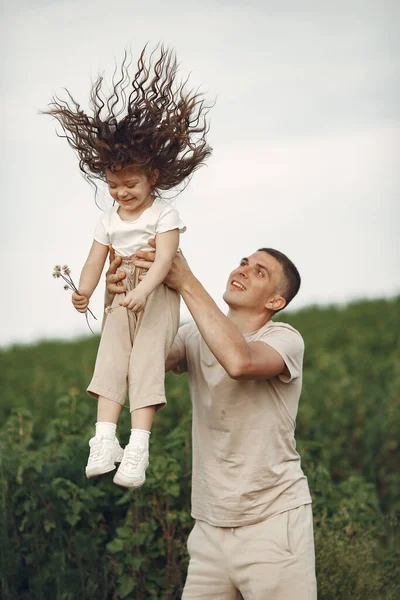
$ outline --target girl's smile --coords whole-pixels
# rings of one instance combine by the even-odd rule
[[[117,212],[123,220],[131,220],[133,216],[137,218],[147,208],[152,205],[154,200],[153,189],[153,182],[146,174],[129,165],[117,171],[106,170],[106,178],[110,194],[114,200],[122,208]],[[153,173],[152,179],[156,178],[157,173]]]

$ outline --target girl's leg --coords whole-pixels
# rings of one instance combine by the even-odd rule
[[[97,418],[97,422],[106,422],[110,423],[117,424],[118,420],[122,407],[122,405],[108,399],[100,395],[98,399]]]
[[[120,462],[123,456],[123,451],[116,437],[116,425],[122,407],[123,406],[102,396],[99,396],[98,403],[96,429],[95,436],[89,441],[90,451],[89,457],[86,469],[86,476],[89,478],[108,472],[115,469],[115,463]]]
[[[99,396],[98,401],[96,431],[96,436],[112,440],[116,440],[116,426],[122,407],[122,405],[106,398],[102,396]]]
[[[156,406],[149,406],[134,410],[131,413],[131,433],[129,443],[130,446],[138,446],[144,449],[148,454],[149,444],[149,439],[156,409]]]
[[[130,357],[129,372],[128,378],[132,428],[129,442],[124,451],[124,457],[114,478],[114,482],[122,486],[131,487],[140,487],[145,481],[145,473],[149,463],[149,454],[148,449],[150,432],[156,409],[161,409],[166,402],[164,384],[166,358],[175,338],[179,325],[179,295],[165,286],[160,284],[152,293],[147,300],[146,308],[135,330],[134,341]],[[143,405],[151,402],[151,406],[143,407]]]
[[[150,433],[153,422],[156,409],[156,405],[138,409],[131,412],[131,423],[132,429],[139,429],[149,431]]]
[[[144,484],[145,478],[145,474],[149,459],[149,439],[154,416],[156,410],[156,406],[149,406],[143,408],[137,409],[131,412],[131,420],[132,428],[129,442],[124,451],[124,456],[119,468],[114,478],[114,482],[125,487],[138,487]]]

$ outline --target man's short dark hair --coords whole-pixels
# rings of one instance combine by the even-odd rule
[[[262,248],[257,251],[263,251],[275,258],[282,268],[282,273],[283,275],[281,283],[281,288],[277,291],[285,298],[286,302],[285,308],[297,294],[300,287],[301,281],[300,275],[296,267],[290,259],[286,255],[279,251],[271,248]],[[283,309],[279,309],[276,313]]]

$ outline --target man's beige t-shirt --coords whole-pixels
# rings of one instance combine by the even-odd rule
[[[235,380],[230,378],[206,345],[194,323],[181,326],[175,340],[182,361],[186,357],[193,410],[192,436],[193,450],[192,489],[192,517],[216,526],[233,527],[256,523],[277,514],[311,502],[307,479],[302,470],[294,439],[295,423],[302,383],[302,370],[304,343],[300,334],[288,324],[270,321],[259,330],[244,336],[247,341],[263,341],[280,353],[290,373],[289,377],[280,376],[265,380]]]

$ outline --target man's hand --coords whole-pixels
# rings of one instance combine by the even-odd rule
[[[87,296],[73,292],[72,297],[72,303],[75,308],[78,312],[85,313],[88,307],[89,303],[89,299]]]
[[[123,306],[134,312],[139,312],[144,309],[147,298],[146,294],[142,293],[139,288],[135,288],[137,289],[132,290],[126,294],[125,298],[120,301],[118,305]]]
[[[170,271],[164,281],[167,286],[179,292],[182,290],[185,284],[193,275],[189,267],[187,262],[180,249],[178,249],[173,259]],[[149,270],[155,259],[155,255],[154,251],[139,251],[135,253],[137,258],[134,261],[135,266]],[[149,240],[149,245],[156,249],[155,239]],[[138,278],[143,280],[144,274]]]
[[[122,271],[118,273],[116,272],[122,261],[122,258],[119,256],[115,256],[114,250],[110,245],[110,253],[109,257],[110,261],[110,265],[108,270],[106,274],[106,284],[108,292],[113,295],[115,294],[119,294],[125,290],[125,286],[120,283],[127,275]]]

